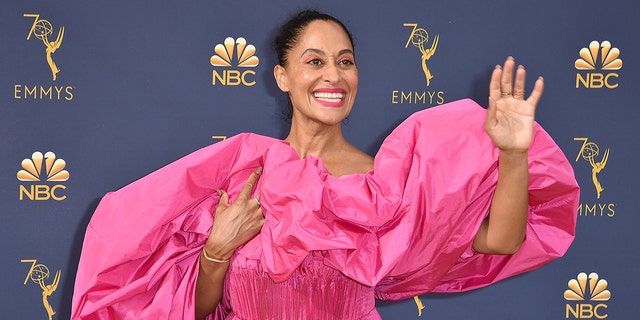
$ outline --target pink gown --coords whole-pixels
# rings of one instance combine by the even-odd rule
[[[75,284],[71,319],[194,319],[194,295],[200,252],[209,234],[218,200],[216,189],[226,190],[234,200],[251,172],[263,165],[263,173],[257,185],[266,219],[261,233],[235,252],[226,276],[223,300],[210,319],[381,319],[375,308],[375,299],[398,300],[429,292],[458,292],[481,287],[520,273],[532,270],[564,254],[574,238],[579,191],[572,168],[562,152],[545,131],[536,124],[533,143],[529,152],[529,212],[526,239],[519,251],[512,255],[486,255],[473,252],[471,246],[475,233],[488,212],[498,173],[498,151],[484,131],[485,110],[470,100],[461,100],[415,113],[395,129],[383,143],[375,158],[374,168],[368,173],[334,177],[327,172],[320,159],[310,156],[301,160],[287,142],[253,134],[241,134],[195,152],[103,198],[88,226]]]

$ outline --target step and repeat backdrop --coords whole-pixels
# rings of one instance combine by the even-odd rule
[[[304,8],[316,8],[340,18],[354,34],[360,85],[356,106],[344,126],[345,133],[354,144],[372,155],[389,132],[412,112],[468,97],[486,105],[490,72],[509,55],[527,67],[529,92],[536,76],[545,76],[545,90],[536,118],[554,138],[573,165],[581,190],[576,239],[566,256],[535,271],[477,290],[460,294],[429,294],[398,302],[378,302],[379,311],[385,319],[632,319],[640,314],[638,296],[640,261],[638,182],[639,98],[640,81],[637,4],[632,1],[416,1],[203,1],[68,1],[3,1],[0,16],[0,176],[1,221],[0,304],[3,319],[69,319],[75,275],[85,228],[101,197],[197,149],[244,131],[283,138],[289,127],[283,115],[288,98],[274,85],[272,40],[278,26],[293,13]]]

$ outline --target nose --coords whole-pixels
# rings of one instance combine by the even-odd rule
[[[323,78],[325,82],[333,84],[338,82],[340,79],[340,71],[338,66],[334,63],[330,63],[326,65],[324,69]]]

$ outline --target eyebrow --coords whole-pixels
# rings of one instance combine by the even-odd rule
[[[320,55],[326,55],[326,54],[323,50],[314,48],[311,48],[307,49],[301,54],[304,55],[308,53],[314,53]],[[354,54],[353,50],[349,49],[343,49],[338,52],[338,57],[339,55],[348,54]]]

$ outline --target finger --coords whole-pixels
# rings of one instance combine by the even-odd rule
[[[249,177],[245,183],[238,197],[238,199],[242,199],[247,200],[250,196],[255,185],[262,171],[262,167],[258,167]]]
[[[220,212],[229,208],[229,194],[227,194],[224,190],[220,189],[217,190],[219,198],[218,203],[213,203],[211,206],[211,212],[215,215],[216,215]]]
[[[220,188],[217,192],[220,198],[219,203],[225,205],[229,205],[229,196],[227,192],[221,189]]]
[[[526,101],[531,105],[535,107],[539,101],[543,92],[544,86],[544,81],[543,77],[539,77],[536,81],[534,85],[534,89],[529,97]]]
[[[515,60],[510,55],[505,62],[504,65],[500,83],[501,83],[501,94],[504,95],[511,94],[513,89],[513,75],[515,64]]]
[[[260,201],[260,194],[257,194],[253,196],[253,199],[255,203],[256,203],[259,208],[263,207],[262,206],[261,202]]]
[[[487,130],[491,128],[492,127],[496,120],[497,107],[496,106],[496,100],[490,97],[489,98],[489,105],[487,109],[485,124],[485,130]]]
[[[496,65],[492,73],[489,88],[489,95],[490,99],[496,100],[500,98],[501,94],[500,81],[502,72],[502,68],[500,65]]]
[[[516,71],[516,76],[514,84],[513,93],[513,97],[517,99],[524,99],[525,92],[526,72],[526,71],[524,67],[525,66],[519,65]]]

